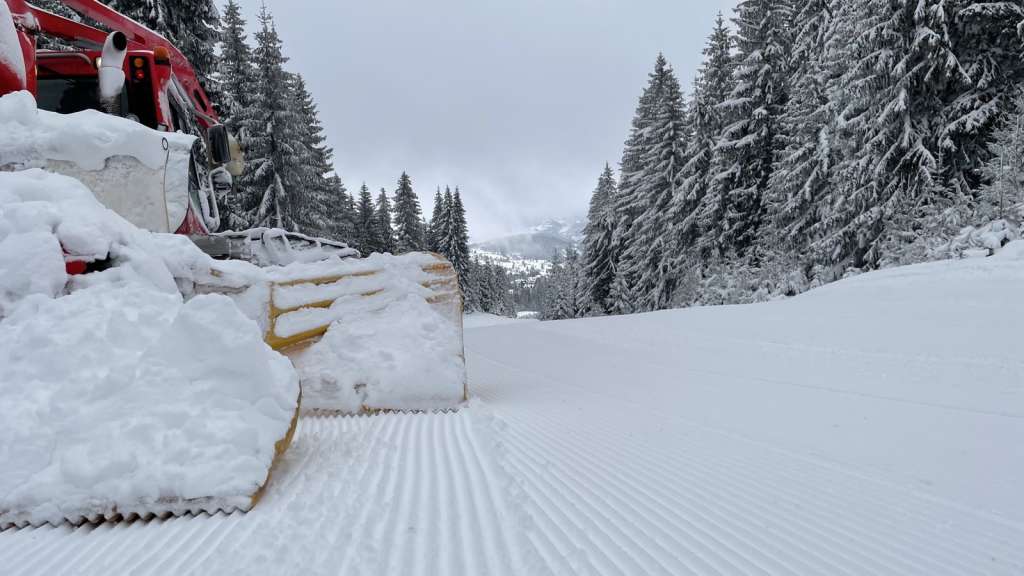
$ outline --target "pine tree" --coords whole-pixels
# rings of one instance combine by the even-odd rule
[[[422,225],[422,214],[418,198],[413,190],[411,179],[404,171],[399,180],[395,195],[394,207],[395,213],[395,224],[397,239],[397,252],[404,252],[420,251],[424,249],[424,231]]]
[[[650,135],[647,149],[641,157],[634,179],[639,193],[640,213],[624,232],[624,246],[616,265],[616,274],[623,275],[639,299],[633,306],[641,310],[657,310],[667,306],[675,289],[675,276],[671,268],[674,258],[670,237],[669,206],[674,196],[680,193],[685,162],[684,152],[687,134],[685,109],[679,84],[671,67],[666,65],[662,70],[663,77],[658,80],[661,90],[651,109],[653,115],[648,131]]]
[[[252,104],[252,91],[256,78],[252,55],[246,36],[246,21],[242,16],[240,7],[235,0],[229,0],[225,8],[222,22],[223,26],[220,38],[221,57],[214,73],[215,80],[220,89],[220,98],[215,102],[221,121],[231,133],[235,135],[244,154],[248,155],[250,147],[249,135],[256,130],[256,111]],[[251,226],[247,216],[259,202],[259,194],[237,178],[231,192],[218,199],[223,230],[242,230]]]
[[[438,188],[435,195],[431,220],[427,231],[428,245],[428,249],[432,252],[439,253],[443,252],[442,241],[448,234],[446,223],[448,209],[445,201],[446,197],[441,194],[440,188]]]
[[[251,133],[247,161],[251,166],[241,183],[257,193],[260,201],[248,220],[255,226],[268,226],[296,230],[294,192],[286,188],[285,183],[294,180],[289,171],[298,165],[302,144],[300,126],[301,120],[291,104],[294,97],[288,75],[282,67],[287,60],[281,53],[281,42],[274,27],[272,17],[264,5],[259,15],[260,30],[256,34],[257,47],[254,56],[257,71],[256,84],[253,88],[253,106],[257,114],[252,125],[259,128]]]
[[[707,250],[744,257],[754,248],[764,214],[764,199],[779,146],[779,123],[788,99],[788,71],[790,49],[789,26],[792,17],[790,2],[786,0],[743,0],[736,8],[738,62],[734,75],[736,85],[729,99],[719,106],[725,118],[725,125],[715,151],[713,163],[714,178],[706,204],[721,206],[713,221],[708,223],[711,234],[704,237]]]
[[[449,212],[448,221],[450,225],[446,242],[447,250],[446,255],[459,275],[460,287],[465,290],[467,281],[465,277],[470,257],[466,216],[459,189],[457,186],[449,205]]]
[[[361,187],[356,209],[355,246],[364,256],[372,253],[381,251],[381,246],[376,233],[375,214],[376,212],[371,194],[365,182]]]
[[[1024,217],[1024,90],[1020,90],[1015,99],[1015,110],[1010,114],[1006,114],[995,133],[991,149],[993,156],[981,169],[981,173],[988,183],[982,188],[978,205],[978,223],[985,223],[989,221],[1006,219],[1020,226]]]
[[[819,221],[820,200],[831,191],[835,167],[840,158],[838,121],[840,100],[833,91],[849,60],[848,40],[841,23],[834,20],[834,0],[809,0],[801,5],[794,17],[795,33],[792,55],[793,69],[793,97],[780,121],[784,147],[770,181],[770,192],[767,200],[770,229],[764,236],[764,242],[775,247],[775,253],[800,254],[802,259],[809,260],[806,249],[815,237]]]
[[[695,83],[695,92],[690,112],[690,135],[685,153],[686,163],[683,168],[683,181],[680,191],[673,197],[669,210],[675,254],[671,267],[675,274],[681,275],[698,264],[702,256],[696,249],[703,231],[710,230],[709,235],[715,238],[719,232],[715,226],[723,209],[720,196],[713,203],[710,198],[705,204],[713,176],[711,171],[714,152],[723,128],[722,105],[728,99],[734,88],[733,72],[735,67],[731,51],[733,41],[720,12],[713,31],[703,51],[705,59]]]
[[[333,151],[328,147],[316,106],[301,75],[289,74],[293,98],[291,104],[296,117],[293,164],[289,166],[287,186],[295,196],[295,219],[300,231],[313,236],[328,236],[332,227],[332,212],[336,188],[328,179],[333,170],[332,161]]]
[[[336,175],[332,175],[329,180],[334,190],[334,208],[332,212],[330,237],[356,247],[358,241],[357,228],[357,210],[352,196],[348,194],[340,178]]]
[[[484,266],[477,257],[468,262],[468,269],[467,273],[469,279],[467,287],[463,292],[463,310],[468,313],[482,311],[486,311],[486,303],[487,298],[484,293],[486,288],[484,280]]]
[[[941,197],[950,192],[934,179],[943,166],[938,146],[943,127],[940,121],[945,94],[970,80],[952,50],[949,33],[949,9],[944,0],[874,0],[862,3],[861,10],[847,12],[860,20],[853,50],[858,57],[841,80],[842,93],[852,95],[840,118],[851,133],[851,151],[837,170],[839,185],[824,201],[829,208],[823,223],[823,238],[814,246],[825,262],[840,271],[848,266],[875,268],[883,258],[883,243],[898,251],[899,245],[912,242],[916,234],[912,228],[920,210],[965,201],[961,199]]]
[[[246,29],[247,22],[242,15],[241,8],[235,0],[227,0],[222,21],[222,29],[220,37],[220,57],[214,73],[220,92],[220,100],[215,102],[222,123],[243,142],[245,137],[244,129],[251,129],[251,119],[252,115],[250,94],[256,75],[253,65],[252,52],[247,40]]]
[[[668,64],[663,55],[659,54],[656,60],[654,69],[649,75],[649,81],[640,98],[634,116],[629,136],[626,141],[620,166],[620,180],[618,190],[612,201],[614,231],[613,236],[613,257],[617,266],[619,257],[632,240],[628,236],[635,219],[643,213],[645,206],[642,196],[642,176],[643,160],[650,148],[652,140],[651,125],[654,121],[656,104],[661,99]]]
[[[376,210],[374,216],[374,235],[378,243],[379,251],[392,254],[396,253],[396,242],[394,230],[392,226],[392,214],[391,205],[387,195],[386,190],[382,188],[378,196]]]
[[[665,84],[668,79],[676,80],[663,54],[658,54],[654,69],[649,75],[648,84],[641,96],[633,119],[630,134],[625,144],[621,165],[619,186],[611,204],[613,225],[612,248],[612,257],[617,278],[621,278],[620,282],[632,286],[639,281],[640,263],[643,258],[637,235],[648,222],[638,224],[637,220],[649,210],[654,199],[650,197],[648,187],[651,176],[651,155],[658,133],[653,127],[658,117],[666,88]],[[630,297],[639,296],[639,291],[630,291]],[[616,295],[623,296],[626,292],[618,291]],[[638,304],[633,302],[628,305],[632,308]]]
[[[594,313],[607,313],[611,310],[609,299],[611,285],[615,276],[612,249],[613,221],[612,220],[611,203],[616,193],[616,182],[610,166],[606,164],[605,170],[599,178],[597,187],[594,191],[590,203],[587,222],[584,232],[582,264],[582,273],[585,279],[587,298]]]
[[[943,116],[946,123],[940,132],[939,145],[944,155],[943,185],[951,187],[960,195],[971,195],[986,179],[978,170],[991,156],[989,145],[1003,115],[1012,110],[1017,89],[1024,83],[1024,61],[1018,27],[1024,20],[1024,5],[1020,2],[991,2],[964,0],[946,0],[955,15],[949,32],[952,49],[970,80],[948,98]]]

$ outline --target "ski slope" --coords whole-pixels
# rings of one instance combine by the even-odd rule
[[[476,398],[456,413],[345,418],[305,417],[262,503],[248,514],[172,518],[147,522],[0,531],[0,561],[4,574],[225,574],[878,574],[1023,574],[1024,553],[1024,246],[1015,243],[993,258],[921,265],[855,277],[790,300],[760,305],[683,310],[635,316],[546,323],[473,321],[465,332],[471,390]]]

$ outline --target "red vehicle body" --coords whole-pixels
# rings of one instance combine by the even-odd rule
[[[83,16],[126,36],[127,50],[124,65],[125,82],[121,97],[116,104],[121,115],[130,117],[155,130],[188,133],[206,141],[208,128],[218,123],[216,112],[189,62],[171,42],[151,30],[95,0],[64,0],[64,4]],[[98,98],[98,87],[101,50],[110,33],[40,9],[21,0],[4,0],[11,12],[24,60],[24,74],[5,65],[0,57],[0,94],[26,89],[35,96],[40,109],[63,113],[71,113],[86,109],[104,109]],[[203,236],[211,232],[200,215],[198,192],[190,189],[190,201],[186,217],[175,232],[192,236]],[[36,49],[39,36],[56,38],[77,47],[72,51]]]

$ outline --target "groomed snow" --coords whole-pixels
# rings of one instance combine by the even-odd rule
[[[1024,360],[1019,331],[1024,317],[1024,244],[1016,243],[992,258],[937,263],[866,274],[787,301],[756,305],[694,309],[625,317],[549,322],[516,322],[466,330],[471,391],[478,396],[457,413],[301,419],[295,441],[260,505],[249,513],[157,521],[0,532],[0,556],[7,573],[145,574],[300,573],[321,574],[571,574],[602,575],[821,574],[1018,575],[1024,572],[1024,451]]]

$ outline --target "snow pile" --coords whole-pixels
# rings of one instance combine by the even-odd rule
[[[286,436],[296,407],[298,381],[287,360],[269,350],[255,326],[224,296],[200,296],[183,304],[180,297],[135,284],[120,286],[94,286],[57,299],[30,298],[0,325],[0,514],[0,523],[37,523],[101,514],[173,510],[185,500],[213,499],[215,507],[248,509],[252,496],[266,480],[275,456],[275,443]]]
[[[969,226],[962,229],[959,234],[941,247],[938,256],[944,258],[985,257],[995,254],[1005,245],[1020,238],[1020,228],[1011,221],[1004,219],[999,219],[979,227]]]
[[[275,443],[286,436],[295,413],[299,389],[297,376],[287,360],[264,344],[261,329],[225,296],[205,295],[184,302],[179,287],[206,280],[244,282],[243,274],[257,269],[245,264],[220,266],[215,275],[212,261],[182,237],[154,235],[139,230],[99,204],[86,188],[71,178],[35,170],[0,174],[0,524],[56,522],[62,518],[212,508],[249,508],[252,496],[265,481],[276,454]],[[107,270],[69,279],[64,266],[64,251],[80,259],[110,263]]]
[[[0,166],[37,167],[49,159],[73,162],[84,168],[99,170],[111,156],[132,156],[149,168],[156,169],[164,166],[167,155],[162,143],[164,139],[187,148],[191,147],[195,137],[180,133],[157,132],[137,122],[93,110],[88,110],[64,115],[37,109],[34,97],[27,91],[9,93],[0,99]]]
[[[337,321],[319,342],[291,356],[299,372],[304,391],[303,408],[318,409],[352,413],[367,409],[424,410],[450,408],[461,402],[464,395],[465,369],[458,329],[451,321],[437,313],[423,298],[411,294],[396,299],[364,305],[348,299],[338,300],[332,308],[343,312],[344,320]]]
[[[0,170],[43,168],[79,179],[106,205],[137,226],[149,230],[176,231],[184,219],[189,205],[188,188],[189,159],[196,137],[180,133],[158,132],[132,120],[89,110],[64,115],[37,109],[35,100],[30,93],[22,91],[0,96]]]

